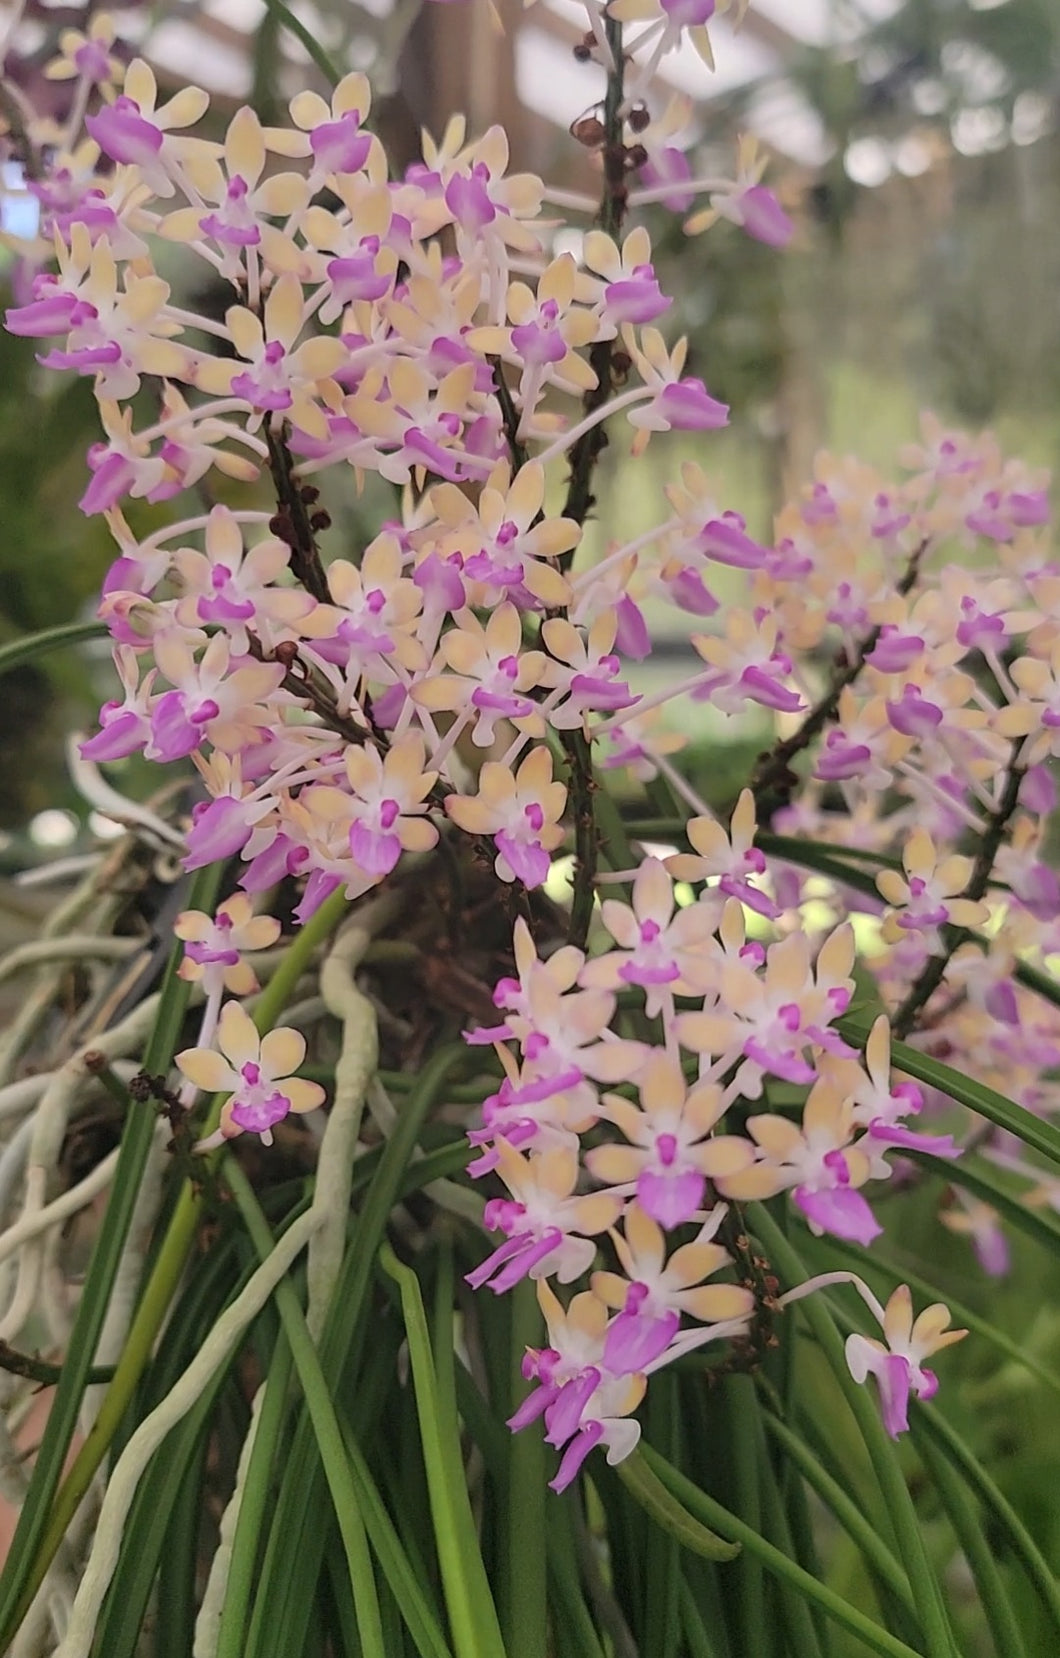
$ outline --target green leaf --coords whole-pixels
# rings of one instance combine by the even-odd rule
[[[231,1368],[225,1365],[216,1373],[204,1394],[158,1448],[142,1480],[123,1532],[122,1548],[97,1626],[94,1649],[100,1658],[134,1658],[155,1579],[166,1549],[170,1517],[178,1501],[182,1478],[214,1431],[210,1415]],[[228,1302],[242,1290],[254,1267],[249,1253],[241,1271],[236,1238],[231,1232],[199,1262],[175,1308],[158,1353],[123,1424],[131,1432],[171,1388]]]
[[[199,1536],[202,1519],[204,1475],[211,1446],[209,1434],[200,1432],[185,1460],[177,1464],[180,1477],[174,1501],[164,1509],[167,1520],[158,1573],[153,1658],[184,1658],[192,1650],[196,1612],[196,1592],[199,1557]],[[110,1649],[101,1643],[98,1650],[110,1658]],[[218,1387],[215,1400],[223,1390]]]
[[[336,87],[342,77],[340,71],[312,32],[290,9],[282,0],[265,0],[266,8],[302,46],[320,70],[331,87]]]
[[[765,1532],[784,1554],[797,1560],[800,1567],[816,1578],[822,1576],[816,1561],[812,1537],[803,1537],[796,1542],[788,1512],[782,1500],[779,1482],[768,1455],[763,1434],[759,1433],[763,1517]],[[825,1629],[819,1631],[815,1616],[820,1618],[820,1608],[808,1601],[786,1581],[779,1581],[777,1585],[782,1612],[784,1636],[799,1654],[799,1658],[824,1658],[824,1647],[829,1635]],[[799,1545],[810,1548],[810,1559],[798,1559]]]
[[[915,1650],[893,1636],[798,1565],[739,1518],[695,1485],[649,1446],[644,1446],[640,1453],[651,1471],[686,1510],[717,1534],[755,1554],[768,1572],[786,1582],[806,1599],[815,1602],[827,1616],[854,1635],[882,1658],[923,1658]]]
[[[1021,1631],[990,1545],[984,1533],[975,1502],[964,1483],[929,1437],[922,1433],[917,1436],[917,1448],[941,1500],[962,1552],[974,1579],[985,1618],[997,1652],[1007,1658],[1028,1658]]]
[[[913,1602],[906,1576],[893,1554],[858,1504],[828,1471],[803,1438],[772,1412],[765,1412],[766,1429],[777,1441],[824,1505],[828,1508],[862,1553],[874,1572],[906,1607],[913,1611]]]
[[[756,1532],[763,1532],[761,1473],[759,1461],[764,1451],[757,1401],[749,1375],[727,1376],[719,1389],[718,1404],[722,1433],[719,1449],[725,1483],[721,1489],[734,1511]],[[733,1598],[737,1650],[761,1652],[765,1658],[775,1650],[776,1624],[770,1618],[761,1560],[751,1554],[745,1554],[737,1566],[738,1585]]]
[[[676,1500],[668,1486],[653,1471],[642,1450],[638,1450],[617,1465],[618,1476],[634,1498],[654,1522],[691,1552],[709,1560],[726,1561],[735,1559],[741,1552],[740,1542],[725,1538],[707,1528],[680,1502]]]
[[[939,1446],[970,1488],[981,1500],[997,1532],[1004,1536],[1038,1595],[1054,1629],[1054,1638],[1049,1651],[1060,1651],[1060,1581],[1054,1568],[1046,1561],[1036,1543],[1012,1506],[982,1465],[982,1459],[974,1454],[935,1406],[922,1402],[910,1420],[914,1439],[919,1444],[922,1436]]]
[[[681,1633],[680,1607],[681,1549],[679,1541],[668,1528],[655,1524],[648,1527],[645,1557],[644,1627],[659,1658],[678,1658]],[[646,1431],[650,1441],[671,1461],[681,1461],[681,1423],[677,1373],[664,1371],[653,1379],[646,1402]]]
[[[555,1498],[549,1497],[546,1539],[548,1574],[554,1606],[554,1623],[561,1623],[573,1658],[604,1658],[593,1610],[588,1606],[578,1570],[576,1541],[572,1521],[572,1506],[578,1499],[573,1490]],[[511,1435],[506,1426],[495,1418],[465,1365],[459,1361],[456,1371],[456,1387],[461,1415],[471,1437],[481,1453],[492,1481],[501,1493],[509,1489],[506,1479]]]
[[[320,1346],[319,1365],[335,1397],[342,1388],[359,1398],[359,1349],[370,1343],[369,1293],[376,1254],[398,1194],[411,1185],[416,1186],[429,1158],[412,1165],[412,1154],[429,1111],[450,1073],[467,1060],[467,1047],[455,1043],[437,1051],[423,1066],[401,1107],[395,1127],[378,1157],[372,1152],[372,1175],[345,1254],[341,1277],[332,1298]],[[265,1567],[270,1576],[271,1606],[290,1595],[307,1611],[306,1586],[315,1584],[322,1570],[323,1550],[320,1517],[326,1506],[323,1473],[311,1424],[304,1414],[299,1422],[272,1517]],[[270,1613],[269,1624],[255,1616],[250,1654],[255,1658],[261,1653],[301,1651],[305,1644],[305,1628],[298,1634]],[[407,1560],[391,1527],[395,1555],[407,1565]],[[362,1489],[366,1520],[372,1512]],[[394,1590],[403,1611],[406,1601]],[[373,1536],[373,1546],[379,1555],[379,1543]],[[427,1621],[437,1628],[433,1613]]]
[[[450,1650],[431,1604],[424,1593],[423,1578],[413,1570],[349,1424],[343,1419],[341,1426],[352,1476],[373,1547],[392,1592],[419,1652],[426,1658],[451,1658]]]
[[[797,1304],[810,1326],[844,1394],[857,1423],[887,1507],[915,1604],[928,1658],[954,1658],[955,1650],[944,1598],[925,1549],[918,1517],[905,1482],[895,1448],[886,1434],[873,1400],[852,1378],[845,1360],[844,1344],[825,1304],[817,1297],[809,1297]],[[759,1238],[773,1264],[791,1287],[802,1283],[810,1276],[798,1255],[762,1204],[753,1204],[746,1207],[747,1223]]]
[[[51,652],[91,640],[107,637],[108,631],[103,623],[87,622],[58,626],[0,645],[0,676]]]
[[[271,1481],[288,1407],[288,1389],[294,1363],[287,1341],[282,1335],[276,1344],[268,1372],[266,1395],[262,1402],[232,1542],[224,1600],[221,1611],[215,1658],[244,1658],[250,1604],[263,1544],[263,1528]]]
[[[494,1603],[482,1561],[467,1492],[455,1407],[446,1412],[446,1396],[439,1392],[428,1327],[416,1274],[411,1268],[400,1263],[387,1243],[380,1250],[381,1267],[398,1285],[404,1315],[436,1543],[456,1658],[504,1658],[504,1648]]]
[[[716,1658],[716,1650],[712,1645],[707,1628],[687,1579],[683,1576],[680,1583],[680,1599],[682,1626],[690,1658]]]
[[[292,1284],[286,1280],[277,1287],[276,1298],[320,1452],[344,1546],[364,1658],[386,1658],[376,1587],[362,1511],[349,1471],[349,1464],[334,1406]],[[260,1256],[265,1259],[273,1248],[273,1236],[244,1171],[234,1159],[229,1159],[223,1172]]]
[[[550,1495],[547,1489],[546,1453],[541,1433],[535,1428],[515,1434],[505,1429],[503,1444],[506,1465],[505,1480],[498,1498],[503,1505],[503,1597],[501,1601],[504,1640],[510,1658],[536,1658],[547,1649],[547,1504]],[[508,1416],[514,1413],[528,1390],[520,1369],[527,1347],[540,1345],[543,1323],[533,1282],[524,1278],[506,1298],[510,1315]]]

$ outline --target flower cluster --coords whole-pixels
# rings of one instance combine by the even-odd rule
[[[824,455],[809,486],[758,536],[690,459],[666,490],[655,527],[596,556],[584,537],[598,429],[636,456],[656,433],[711,433],[729,416],[663,331],[667,312],[646,227],[622,225],[625,209],[659,202],[696,232],[723,218],[777,249],[793,232],[751,144],[741,144],[735,179],[698,178],[678,145],[683,105],[652,121],[640,98],[660,57],[688,39],[711,62],[707,26],[722,4],[587,3],[596,56],[611,65],[614,27],[629,22],[630,76],[609,142],[642,182],[604,196],[611,233],[589,228],[577,257],[556,240],[555,209],[594,213],[598,205],[512,169],[502,129],[469,138],[459,118],[399,177],[370,127],[369,82],[351,73],[325,99],[302,91],[281,130],[240,109],[221,137],[206,136],[206,95],[190,87],[162,106],[145,62],[121,72],[104,19],[65,46],[54,73],[76,87],[67,125],[28,184],[41,211],[6,327],[45,344],[42,364],[92,378],[104,436],[89,454],[83,511],[105,514],[119,550],[102,595],[120,687],[82,751],[88,762],[192,760],[204,791],[187,831],[186,869],[235,858],[245,896],[297,879],[301,922],[336,890],[355,900],[445,838],[471,837],[507,887],[539,888],[569,837],[576,853],[570,941],[549,953],[522,920],[513,927],[514,974],[495,987],[500,1022],[468,1038],[495,1051],[504,1075],[472,1133],[473,1173],[492,1182],[485,1223],[503,1239],[469,1281],[500,1293],[527,1276],[538,1282],[550,1343],[525,1361],[535,1387],[511,1425],[543,1417],[564,1487],[597,1442],[617,1461],[636,1443],[635,1411],[651,1373],[703,1343],[754,1333],[755,1293],[732,1276],[730,1205],[787,1194],[811,1231],[867,1246],[882,1228],[868,1194],[905,1152],[955,1158],[960,1131],[923,1134],[907,1122],[940,1102],[891,1075],[891,1032],[963,1064],[1037,1113],[1055,1109],[1060,1013],[1014,967],[1040,967],[1057,948],[1060,887],[1040,852],[1060,742],[1060,569],[1048,552],[1046,480],[980,439],[925,423],[896,480]],[[218,1134],[259,1133],[321,1101],[318,1085],[294,1078],[305,1046],[292,1030],[258,1036],[238,1000],[254,987],[240,953],[272,943],[277,928],[241,895],[177,925],[208,1001],[200,1044],[178,1056],[188,1104],[199,1087],[228,1093]],[[704,703],[766,749],[726,823],[671,762],[679,741],[659,721],[676,698]],[[950,1339],[935,1308],[915,1323],[904,1298],[877,1315],[889,1348],[854,1340],[853,1375],[877,1375],[889,1428],[904,1426],[906,1398],[933,1388],[920,1360]],[[630,835],[632,867],[597,872],[596,765],[668,791],[687,817],[664,845]],[[323,550],[330,523],[313,478],[330,470],[379,475],[401,491],[401,510],[364,547]],[[269,509],[218,504],[136,537],[125,503],[175,501],[212,473],[272,487]],[[646,599],[692,618],[690,673],[648,696],[635,690],[634,665],[651,651]],[[223,321],[184,309],[152,260],[164,242],[229,288]],[[992,1270],[1001,1265],[996,1217],[966,1210],[967,1229]],[[141,422],[132,403],[145,378],[158,387],[158,418]],[[857,954],[875,1021],[851,1018]],[[985,1150],[1039,1180],[1002,1138]],[[549,1286],[591,1280],[565,1307]]]

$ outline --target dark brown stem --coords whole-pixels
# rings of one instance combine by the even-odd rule
[[[603,111],[604,142],[602,151],[604,178],[598,222],[607,234],[617,240],[625,217],[628,195],[627,155],[621,110],[624,94],[623,24],[609,17],[604,24],[614,66],[608,75]],[[575,444],[570,454],[571,470],[563,515],[583,525],[593,506],[592,477],[597,458],[607,442],[604,421],[588,430]],[[583,410],[585,417],[596,412],[612,398],[614,387],[613,367],[614,341],[602,341],[593,346],[589,360],[598,380],[595,387],[585,395]],[[562,557],[561,564],[568,568],[574,552]]]
[[[4,1341],[0,1341],[0,1370],[33,1382],[43,1387],[57,1385],[62,1375],[62,1366],[19,1352]],[[88,1371],[87,1384],[94,1385],[109,1383],[115,1374],[113,1367],[101,1367]]]
[[[529,457],[525,446],[519,437],[520,416],[507,383],[502,358],[491,355],[488,359],[493,375],[495,393],[501,411],[504,430],[511,457],[513,470],[517,472],[525,465]]]
[[[599,851],[594,799],[596,790],[590,742],[582,731],[562,732],[561,739],[568,765],[575,840],[575,864],[568,941],[584,949],[592,916]],[[604,180],[598,218],[601,228],[615,240],[620,234],[628,197],[627,157],[622,110],[624,83],[623,29],[621,22],[608,17],[605,22],[606,36],[612,56],[603,109],[603,160]],[[603,421],[585,433],[571,451],[571,470],[563,515],[583,526],[593,505],[592,478],[596,462],[607,440]],[[601,341],[592,347],[589,361],[596,375],[596,385],[584,398],[584,413],[589,416],[609,402],[614,390],[613,341]],[[569,570],[574,551],[559,558],[561,567]]]
[[[1026,770],[1017,763],[1022,741],[1015,743],[1006,774],[1002,795],[987,824],[966,886],[961,896],[976,903],[983,898],[988,887],[997,855],[1018,804],[1020,788]],[[946,926],[941,929],[942,953],[931,956],[891,1020],[892,1033],[903,1040],[915,1026],[919,1014],[943,980],[947,968],[958,947],[972,936],[965,927]]]
[[[581,949],[585,948],[593,911],[599,847],[595,816],[594,796],[596,788],[589,740],[582,731],[563,732],[563,744],[570,770],[570,791],[574,812],[574,840],[575,868],[567,941]]]
[[[809,712],[797,730],[761,757],[751,782],[759,824],[769,823],[776,811],[788,805],[799,778],[790,765],[794,758],[805,750],[835,716],[842,692],[857,680],[868,657],[878,644],[882,630],[878,625],[858,644],[850,658],[844,652],[835,663],[828,690]],[[914,551],[895,591],[905,597],[915,584],[927,543],[923,541]]]
[[[278,511],[271,528],[291,548],[291,571],[315,600],[328,604],[331,599],[326,576],[317,545],[311,516],[299,485],[294,476],[294,463],[288,445],[286,428],[275,430],[266,424],[265,436],[268,449],[270,470],[276,494]]]

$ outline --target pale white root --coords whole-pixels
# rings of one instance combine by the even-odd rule
[[[389,895],[366,906],[340,930],[321,968],[320,991],[328,1010],[343,1023],[341,1054],[336,1065],[333,1101],[319,1150],[311,1212],[320,1214],[322,1224],[309,1247],[307,1266],[308,1299],[307,1324],[314,1341],[319,1339],[343,1258],[354,1161],[366,1094],[378,1066],[378,1028],[374,1006],[355,984],[354,975],[375,935],[393,913],[396,901]]]
[[[218,1545],[213,1557],[203,1598],[195,1624],[192,1658],[216,1658],[221,1623],[234,1540],[262,1410],[270,1382],[266,1380],[258,1389],[253,1400],[250,1423],[241,1450],[234,1487],[221,1519]]]
[[[309,1211],[294,1221],[240,1293],[215,1324],[204,1344],[166,1397],[137,1427],[112,1471],[102,1505],[91,1550],[73,1606],[67,1630],[54,1658],[89,1658],[96,1622],[120,1553],[125,1524],[141,1478],[152,1457],[170,1431],[195,1404],[319,1226],[321,1217]]]

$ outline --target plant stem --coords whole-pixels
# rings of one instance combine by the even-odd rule
[[[969,878],[960,897],[974,901],[982,899],[988,887],[994,864],[1011,819],[1016,810],[1025,769],[1017,763],[1022,745],[1022,739],[1014,745],[1001,796],[982,837]],[[892,1032],[902,1039],[913,1029],[920,1012],[942,982],[949,964],[958,947],[968,936],[967,930],[957,926],[947,926],[941,929],[943,951],[929,959],[891,1020]]]
[[[287,429],[275,430],[267,424],[266,433],[271,475],[277,498],[278,516],[283,522],[283,538],[290,547],[292,572],[317,602],[330,603],[331,596],[307,506],[294,475],[294,464],[287,442]]]
[[[751,782],[758,821],[766,824],[779,808],[788,804],[798,779],[791,767],[792,760],[807,747],[835,715],[843,690],[855,682],[880,639],[882,628],[876,625],[848,656],[845,651],[837,658],[828,689],[790,736],[778,742],[760,760]],[[915,585],[927,543],[922,541],[911,555],[895,590],[899,596],[905,597]]]

